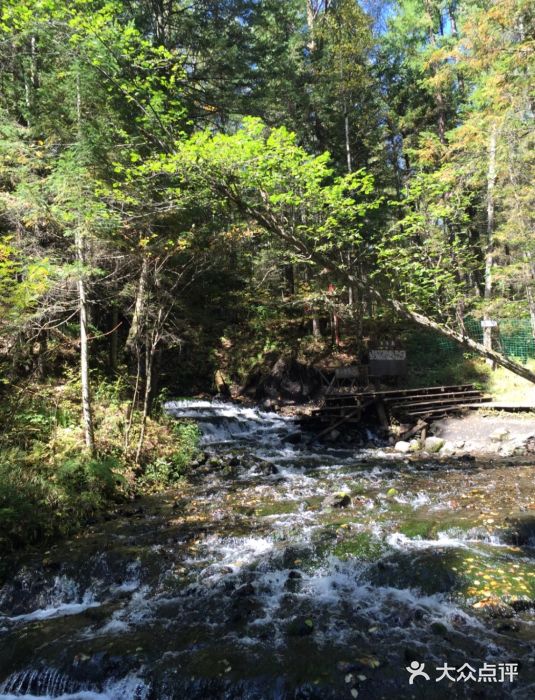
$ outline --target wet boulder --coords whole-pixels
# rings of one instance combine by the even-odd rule
[[[436,453],[440,451],[446,442],[441,438],[433,436],[426,438],[424,445],[425,451],[432,453]]]
[[[298,591],[301,585],[302,577],[301,573],[295,570],[291,570],[288,574],[288,577],[286,581],[284,586],[285,590],[290,592],[294,592],[294,593]]]
[[[523,612],[530,611],[535,609],[535,599],[530,599],[519,598],[508,601],[509,606],[516,612]]]
[[[473,606],[474,608],[483,611],[486,617],[494,619],[503,618],[512,618],[515,613],[514,609],[508,604],[504,602],[499,598],[492,596],[494,597],[485,598],[477,602]]]
[[[398,441],[395,445],[394,447],[395,451],[402,453],[409,453],[411,450],[411,445],[409,442],[405,441]]]
[[[351,498],[349,493],[341,491],[334,494],[329,495],[324,499],[322,504],[324,508],[343,508],[348,507],[351,503]]]
[[[215,470],[223,468],[225,465],[224,461],[219,457],[217,456],[213,456],[209,458],[207,462],[207,466],[211,469]]]
[[[270,476],[278,474],[279,472],[278,468],[272,463],[266,460],[262,460],[253,465],[252,472],[256,475]]]
[[[295,432],[283,438],[283,442],[287,442],[287,443],[295,445],[300,443],[302,440],[302,436],[301,432]]]
[[[237,588],[235,591],[235,595],[242,597],[247,597],[255,595],[255,590],[254,586],[250,583],[245,583]]]
[[[436,635],[442,637],[446,637],[448,633],[448,628],[442,622],[438,621],[433,621],[430,626],[430,630]]]
[[[437,549],[429,550],[396,552],[371,566],[367,574],[370,581],[377,585],[420,590],[425,594],[447,593],[454,589],[457,583],[457,578],[451,567],[455,564],[455,552]]]
[[[533,546],[535,543],[535,513],[525,513],[521,512],[512,515],[506,519],[508,529],[505,535],[505,539],[512,544],[519,546]]]

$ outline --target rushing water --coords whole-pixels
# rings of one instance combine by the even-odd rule
[[[0,698],[36,697],[81,699],[220,698],[257,700],[291,698],[535,698],[535,540],[534,467],[523,465],[417,462],[382,451],[295,444],[297,427],[291,420],[234,405],[182,401],[168,405],[173,415],[198,419],[204,435],[205,460],[195,468],[195,477],[175,490],[138,501],[115,519],[94,526],[73,541],[23,557],[0,592]],[[424,663],[430,680],[419,677],[409,686],[406,666]],[[452,679],[437,680],[445,663]]]

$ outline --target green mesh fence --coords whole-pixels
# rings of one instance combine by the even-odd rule
[[[518,359],[524,362],[535,357],[535,343],[529,318],[521,319],[506,319],[498,320],[498,326],[493,331],[493,347],[501,353]],[[470,317],[465,319],[465,327],[468,335],[473,339],[479,342],[483,342],[483,330],[479,320]],[[458,347],[453,341],[441,337],[438,341],[438,345],[445,350],[453,350]]]

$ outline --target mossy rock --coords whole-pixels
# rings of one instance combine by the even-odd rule
[[[423,539],[429,539],[434,533],[436,524],[434,521],[424,520],[408,520],[400,524],[398,530],[407,537],[412,538],[419,537]]]
[[[293,513],[297,511],[299,506],[299,501],[276,501],[274,502],[267,502],[256,508],[255,514],[259,517],[264,517],[273,515]]]
[[[354,533],[349,537],[337,543],[331,552],[341,559],[345,559],[352,557],[369,561],[373,561],[379,559],[384,552],[385,546],[382,540],[367,532]]]

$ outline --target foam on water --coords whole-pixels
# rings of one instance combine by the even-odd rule
[[[193,419],[197,421],[202,432],[202,441],[204,445],[212,445],[254,440],[267,447],[282,443],[282,438],[287,436],[294,428],[293,420],[279,415],[273,412],[263,411],[257,408],[247,407],[227,402],[219,402],[179,400],[165,403],[165,410],[174,417]]]
[[[57,576],[54,580],[53,584],[46,597],[46,606],[27,613],[11,616],[5,616],[3,619],[10,622],[28,622],[78,614],[88,609],[100,606],[101,604],[95,597],[94,591],[88,589],[81,594],[79,584],[69,577],[63,576]]]
[[[426,539],[418,537],[410,538],[401,533],[393,533],[387,536],[386,541],[391,548],[402,550],[427,549],[432,548],[467,548],[467,542],[450,536],[448,533],[442,532],[437,534],[437,539]]]

